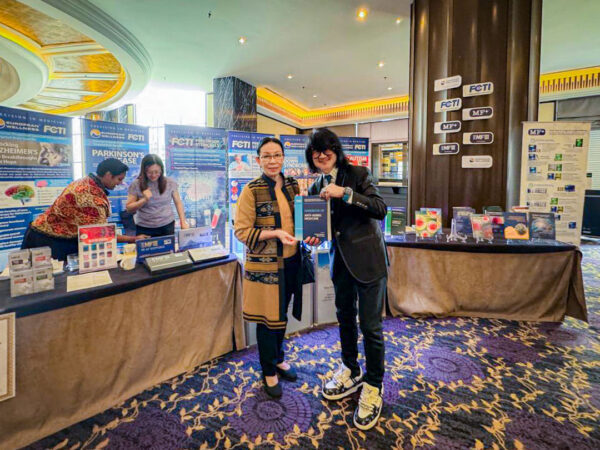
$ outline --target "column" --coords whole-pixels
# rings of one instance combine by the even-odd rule
[[[229,77],[217,78],[213,80],[214,104],[214,126],[218,128],[224,128],[230,130],[256,132],[257,128],[256,95],[256,88],[249,84],[235,77]]]

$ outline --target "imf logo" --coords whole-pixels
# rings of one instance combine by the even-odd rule
[[[1,129],[5,128],[6,124],[6,122],[2,119],[0,117],[0,129]]]
[[[101,133],[99,129],[94,129],[90,130],[90,136],[94,138],[97,138],[101,136]]]

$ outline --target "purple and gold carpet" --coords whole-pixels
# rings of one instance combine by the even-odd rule
[[[228,355],[145,391],[117,406],[34,444],[30,448],[98,449],[285,448],[389,448],[460,449],[464,448],[533,449],[600,449],[600,246],[583,246],[583,265],[590,324],[569,318],[562,324],[555,324],[459,318],[429,319],[394,318],[385,320],[386,374],[384,385],[385,405],[377,427],[365,433],[352,426],[352,415],[357,403],[357,395],[336,403],[324,401],[319,394],[323,379],[336,368],[339,351],[338,328],[330,326],[293,336],[286,341],[287,360],[297,368],[300,379],[295,383],[284,383],[284,395],[279,401],[267,397],[261,387],[258,357],[255,347]]]

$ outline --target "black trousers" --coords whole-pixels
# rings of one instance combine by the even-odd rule
[[[283,341],[285,334],[285,329],[273,330],[258,322],[256,332],[260,363],[262,370],[264,376],[272,376],[276,375],[276,365],[284,361]],[[287,311],[298,282],[297,278],[300,266],[300,252],[298,251],[295,255],[284,260],[285,304]]]
[[[72,239],[66,239],[52,237],[44,234],[33,229],[30,224],[26,231],[22,242],[21,249],[27,249],[48,246],[51,248],[52,258],[59,260],[66,261],[68,254],[78,254],[78,241],[76,238]]]
[[[380,388],[383,382],[385,354],[383,332],[382,315],[384,304],[387,276],[371,283],[362,283],[356,280],[348,270],[339,253],[334,259],[333,280],[335,295],[336,314],[338,319],[341,345],[342,360],[345,366],[351,370],[353,376],[357,376],[360,371],[358,360],[358,331],[356,319],[358,313],[360,326],[363,336],[364,351],[366,360],[366,373],[363,380],[373,386]]]
[[[174,235],[175,223],[174,221],[170,223],[161,227],[151,228],[136,225],[136,235],[144,234],[153,237],[158,237],[170,235]]]

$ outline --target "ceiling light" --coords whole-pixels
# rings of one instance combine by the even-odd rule
[[[238,40],[239,43],[243,45],[244,44],[246,43],[246,38],[243,36],[241,36]]]
[[[363,21],[365,20],[368,14],[368,10],[365,8],[359,8],[356,13],[357,17],[358,20]]]
[[[313,98],[317,98],[317,94],[315,94],[314,93]]]
[[[380,68],[384,67],[385,64],[384,61],[380,61],[378,64],[379,69]]]
[[[388,87],[387,90],[392,90],[392,87]]]
[[[400,17],[396,18],[396,19],[395,23],[398,24],[402,23],[404,19],[403,17]]]
[[[287,79],[292,79],[293,77],[293,75],[292,74],[288,74],[287,77]]]

